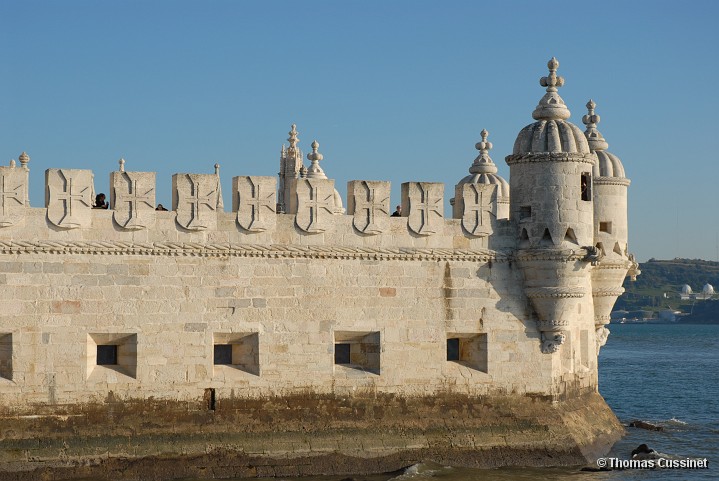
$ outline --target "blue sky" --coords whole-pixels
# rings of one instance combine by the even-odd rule
[[[537,80],[547,73],[546,62],[555,55],[566,83],[560,92],[580,128],[587,100],[592,97],[602,118],[599,128],[630,177],[630,248],[639,259],[684,257],[719,260],[719,160],[716,147],[719,98],[715,85],[719,78],[719,1],[620,1],[587,2],[565,1],[262,1],[0,1],[0,161],[4,164],[26,150],[31,157],[31,206],[43,206],[44,169],[55,167],[93,169],[96,191],[108,191],[109,175],[124,156],[127,170],[158,172],[158,202],[170,204],[171,174],[178,172],[212,173],[214,162],[220,162],[227,209],[232,175],[276,175],[280,148],[292,123],[297,123],[303,151],[308,152],[313,139],[319,140],[325,171],[344,196],[348,179],[391,180],[394,205],[399,200],[400,184],[407,181],[444,181],[447,200],[474,159],[481,129],[487,128],[500,176],[510,176],[505,160],[520,129],[532,122],[531,113],[544,92]]]

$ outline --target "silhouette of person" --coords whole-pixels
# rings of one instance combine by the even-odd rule
[[[391,215],[391,217],[401,217],[401,206],[397,204],[396,209]]]
[[[96,196],[95,203],[93,207],[93,209],[108,209],[109,205],[106,201],[106,197],[104,193],[101,193]]]
[[[155,210],[158,211],[166,211],[169,209],[166,209],[161,203],[159,204],[158,204]]]

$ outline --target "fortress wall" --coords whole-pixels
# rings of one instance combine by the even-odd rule
[[[153,398],[186,401],[202,399],[206,389],[215,388],[217,400],[231,396],[254,397],[302,392],[344,394],[358,389],[413,396],[449,391],[469,395],[520,393],[547,394],[552,393],[553,357],[541,353],[531,310],[521,291],[521,273],[501,254],[481,248],[484,240],[464,237],[456,220],[444,221],[444,231],[428,237],[413,236],[406,231],[405,218],[392,218],[390,232],[370,237],[353,233],[350,216],[334,216],[335,228],[316,235],[299,234],[290,215],[278,215],[275,230],[250,235],[240,232],[231,213],[220,213],[217,231],[184,233],[175,225],[173,212],[159,212],[153,230],[121,231],[113,225],[110,211],[92,210],[92,229],[59,230],[48,227],[43,209],[30,209],[23,225],[2,229],[4,242],[58,242],[56,252],[7,249],[0,259],[3,334],[12,334],[12,379],[0,379],[0,391],[6,405],[21,409],[34,403],[67,404],[104,400],[109,390],[121,398]],[[367,358],[379,351],[379,367],[370,363],[365,371],[333,363],[335,341],[354,341],[373,333],[380,333],[367,347]],[[257,362],[250,366],[213,366],[213,344],[242,340]],[[277,252],[254,256],[198,253],[197,247],[223,244],[276,246]],[[100,343],[117,343],[127,351],[122,372],[96,364],[93,354]],[[446,339],[452,335],[467,341],[477,356],[466,363],[446,361]],[[432,248],[418,253],[382,257],[378,248]],[[85,253],[60,252],[70,245],[85,245]],[[158,248],[173,242],[186,246],[167,253]],[[125,242],[124,252],[111,253]],[[90,247],[82,242],[107,242]]]

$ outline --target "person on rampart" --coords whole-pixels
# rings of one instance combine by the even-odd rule
[[[401,217],[401,206],[397,204],[396,209],[391,215],[391,217]]]
[[[104,193],[99,193],[96,197],[94,206],[91,208],[96,209],[108,209],[109,205],[106,201],[106,197]]]
[[[158,211],[168,211],[168,209],[166,209],[161,203],[159,204],[158,204],[155,210]]]

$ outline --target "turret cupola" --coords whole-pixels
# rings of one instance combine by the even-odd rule
[[[558,92],[558,88],[564,86],[564,78],[557,75],[559,63],[554,56],[548,63],[549,75],[540,79],[540,85],[546,88],[546,92],[531,115],[537,122],[529,125],[520,131],[514,144],[513,155],[538,152],[588,153],[589,149],[586,139],[580,129],[572,123],[565,121],[572,115]]]

